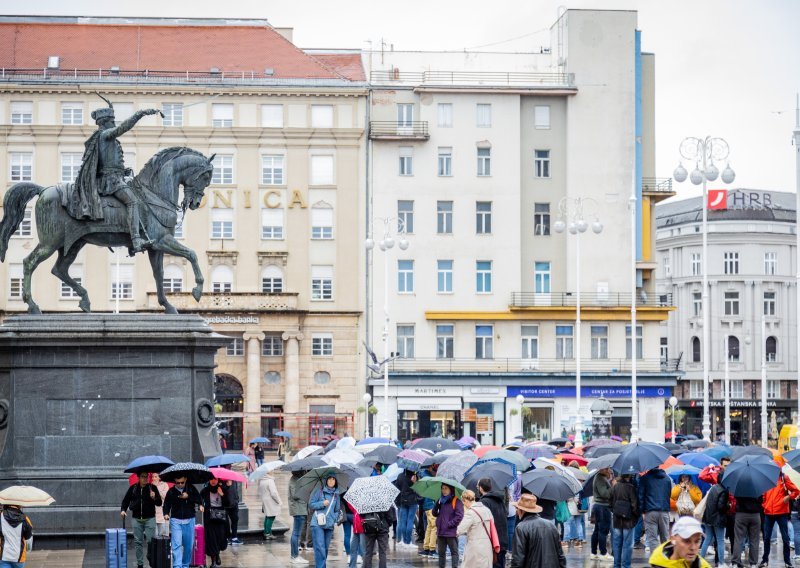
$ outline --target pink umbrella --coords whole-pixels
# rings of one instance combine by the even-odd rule
[[[210,470],[216,479],[221,480],[228,480],[238,482],[247,483],[247,477],[244,475],[238,472],[224,468],[218,468],[210,468]]]

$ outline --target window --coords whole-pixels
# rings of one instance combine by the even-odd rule
[[[311,105],[311,124],[312,128],[333,128],[333,105]]]
[[[764,252],[764,275],[775,275],[777,271],[777,252]]]
[[[437,201],[437,234],[452,234],[453,228],[453,201]]]
[[[704,382],[701,380],[689,380],[689,394],[690,398],[695,400],[699,400],[703,399],[704,395]]]
[[[398,128],[411,128],[413,125],[414,116],[413,118],[413,104],[402,103],[404,104],[397,104],[397,118]]]
[[[437,115],[438,119],[438,126],[448,128],[453,126],[453,107],[452,103],[439,103]]]
[[[10,265],[8,269],[9,278],[8,295],[9,299],[22,299],[23,277],[23,267],[20,263],[19,265]]]
[[[316,239],[329,240],[333,238],[333,234],[334,210],[329,207],[312,207],[311,212],[311,238]]]
[[[573,359],[573,325],[556,325],[556,359]]]
[[[692,292],[692,296],[693,316],[696,317],[702,317],[702,292]]]
[[[591,337],[591,359],[608,359],[608,325],[592,325],[590,329]]]
[[[283,105],[277,104],[266,104],[261,106],[261,126],[265,128],[283,128]]]
[[[550,178],[550,150],[534,150],[535,157],[534,166],[534,177],[539,178]]]
[[[229,154],[217,154],[213,161],[213,170],[211,184],[233,184],[233,155]]]
[[[219,265],[213,268],[211,275],[212,283],[212,293],[232,293],[233,271],[228,265]]]
[[[437,291],[440,293],[453,293],[453,260],[437,260]]]
[[[398,218],[398,232],[401,233],[405,232],[410,234],[414,232],[414,201],[410,200],[398,200],[397,204]]]
[[[475,359],[493,359],[493,325],[477,325],[475,328]]]
[[[660,337],[660,359],[663,364],[667,364],[669,359],[668,342],[668,338],[664,337]]]
[[[134,107],[133,103],[125,102],[114,102],[115,126],[120,124],[132,116],[134,112]]]
[[[437,350],[437,358],[442,359],[453,359],[454,332],[454,325],[450,324],[436,324]]]
[[[74,299],[79,297],[78,293],[70,286],[64,282],[60,282],[60,299]],[[82,284],[82,266],[73,265],[69,267],[69,275],[80,287]]]
[[[233,104],[227,103],[212,103],[212,127],[233,127],[234,108]]]
[[[541,236],[550,236],[550,203],[534,203],[534,235]]]
[[[178,265],[170,264],[164,267],[162,283],[163,282],[164,293],[177,293],[182,292],[183,278],[183,271]]]
[[[284,210],[280,208],[274,209],[261,209],[261,238],[267,240],[282,240],[284,237]]]
[[[739,252],[724,252],[724,274],[739,274]]]
[[[32,119],[33,103],[26,101],[11,101],[11,124],[32,124]]]
[[[643,331],[642,326],[636,325],[636,359],[643,359]],[[626,328],[626,358],[631,359],[631,327],[629,324]]]
[[[331,376],[329,372],[325,371],[317,371],[314,375],[314,379],[315,383],[320,385],[329,384],[331,380]]]
[[[766,395],[768,399],[775,399],[780,398],[780,393],[781,389],[780,386],[781,380],[767,380],[767,390]]]
[[[334,159],[333,155],[312,155],[310,159],[311,166],[310,185],[334,185]]]
[[[487,294],[492,292],[492,261],[476,261],[476,293],[483,294]]]
[[[491,148],[477,148],[477,173],[478,177],[491,176]]]
[[[243,338],[236,337],[227,345],[226,350],[226,356],[244,356],[244,343]]]
[[[266,334],[262,346],[262,356],[267,357],[279,357],[284,355],[283,347],[284,343],[281,334]]]
[[[763,311],[764,315],[769,316],[776,316],[776,292],[772,291],[765,291],[763,294]]]
[[[332,292],[333,266],[311,266],[311,300],[332,300],[333,296]]]
[[[414,359],[415,335],[415,325],[398,324],[396,329],[397,341],[397,353],[399,358]]]
[[[492,121],[491,111],[492,109],[491,104],[486,104],[478,103],[476,106],[476,127],[491,127]]]
[[[476,202],[476,234],[492,234],[492,202]]]
[[[777,362],[777,338],[773,336],[768,336],[765,342],[765,353],[767,362]]]
[[[669,253],[665,253],[662,258],[662,264],[664,276],[671,276],[671,261]]]
[[[727,316],[734,316],[739,315],[739,292],[724,292],[724,314]]]
[[[32,179],[33,154],[28,152],[12,152],[10,155],[10,181],[31,181]]]
[[[550,129],[550,106],[538,105],[534,107],[534,125],[535,129]]]
[[[183,126],[183,103],[164,103],[162,106],[163,117],[162,122],[163,126],[168,127],[179,127]]]
[[[538,325],[521,325],[521,359],[538,359]]]
[[[316,333],[312,335],[312,356],[332,356],[333,352],[332,342],[334,341],[331,333]]]
[[[26,208],[23,215],[23,218],[18,228],[12,235],[12,237],[21,237],[23,238],[32,236],[32,210]]]
[[[535,262],[534,271],[534,290],[536,294],[549,294],[551,290],[550,273],[550,262]]]
[[[61,121],[62,125],[83,125],[83,104],[78,102],[65,103],[67,102],[61,104]]]
[[[60,181],[63,183],[69,183],[74,182],[77,177],[80,166],[82,162],[82,155],[79,153],[61,153],[60,157],[61,159],[61,177]]]
[[[280,267],[273,265],[268,265],[262,270],[261,277],[261,292],[267,294],[275,294],[283,292],[283,272]]]
[[[438,176],[445,177],[452,176],[452,147],[438,147]]]
[[[399,175],[404,176],[413,176],[413,148],[409,146],[401,146],[399,149]]]
[[[692,276],[702,276],[702,262],[700,253],[691,253],[691,272]]]
[[[262,158],[262,170],[261,183],[265,185],[282,185],[285,183],[284,178],[284,155],[264,155]]]
[[[728,336],[727,341],[727,356],[729,361],[736,362],[740,361],[740,343],[739,339],[735,336]]]
[[[692,362],[697,363],[701,362],[701,346],[700,339],[696,336],[691,339],[692,357]]]
[[[730,379],[730,398],[740,399],[744,398],[744,381],[741,379]]]
[[[233,209],[229,208],[217,208],[211,210],[211,221],[212,225],[211,236],[212,239],[233,239]]]
[[[133,298],[132,292],[133,272],[133,265],[124,264],[126,265],[120,265],[118,271],[116,265],[111,265],[111,300],[119,299],[124,300],[129,300]]]
[[[398,293],[414,293],[414,260],[398,260],[398,287],[397,289]]]

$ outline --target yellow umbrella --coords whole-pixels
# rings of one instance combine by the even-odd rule
[[[55,499],[42,490],[32,486],[18,485],[20,486],[12,486],[0,491],[0,505],[15,505],[23,507],[28,507],[47,506],[55,502]]]

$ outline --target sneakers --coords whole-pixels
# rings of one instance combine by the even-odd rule
[[[651,553],[651,550],[649,546],[645,546],[644,549],[645,554],[648,555]]]
[[[363,560],[361,556],[358,556],[356,560],[356,564],[358,565],[362,564]]]
[[[599,555],[598,560],[602,562],[612,562],[613,564],[613,556],[612,556],[607,553],[603,555]]]
[[[758,564],[758,568],[767,568],[768,564],[768,562],[763,560]]]
[[[600,558],[598,554],[594,553],[591,553],[589,559],[595,561],[593,560],[597,560]]]
[[[232,538],[230,541],[231,544],[243,544],[243,541],[237,537],[236,538]]]
[[[290,564],[295,565],[308,565],[309,561],[302,557],[298,556],[290,558]]]

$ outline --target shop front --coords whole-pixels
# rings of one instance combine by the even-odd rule
[[[738,445],[761,444],[761,399],[730,399],[731,444]],[[776,447],[780,430],[784,425],[795,423],[797,414],[796,401],[785,399],[768,399],[767,404],[768,436],[770,447]],[[703,400],[681,399],[677,408],[686,410],[685,425],[680,431],[702,437]],[[720,399],[711,399],[709,403],[712,432],[716,439],[724,439],[725,427],[725,402]]]

